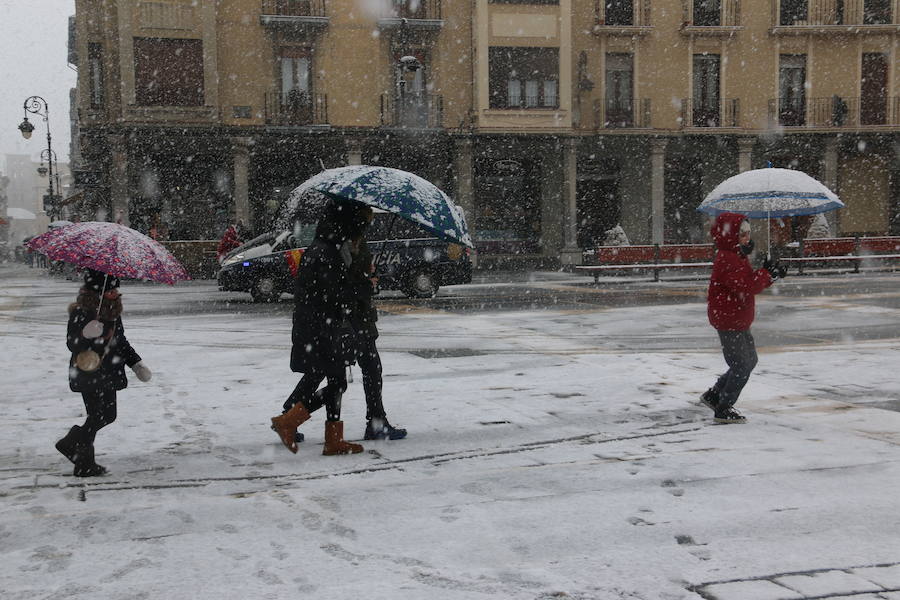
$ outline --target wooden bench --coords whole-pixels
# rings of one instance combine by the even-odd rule
[[[655,281],[659,281],[660,270],[707,269],[711,267],[715,247],[711,244],[657,244],[655,245],[605,246],[585,250],[583,257],[587,264],[576,266],[576,270],[593,274],[595,282],[599,282],[599,277],[603,272],[651,270]]]
[[[809,239],[805,239],[800,242],[799,257],[786,257],[779,260],[786,265],[797,265],[799,274],[803,274],[804,268],[808,266],[819,266],[849,264],[853,266],[853,272],[858,273],[862,263],[866,261],[885,261],[900,260],[900,236],[875,236],[871,237],[852,237]]]

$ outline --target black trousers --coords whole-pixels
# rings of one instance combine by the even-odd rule
[[[85,406],[87,417],[81,428],[82,441],[92,445],[99,430],[115,421],[117,416],[116,390],[112,389],[104,390],[85,391],[81,392]]]
[[[358,336],[357,362],[361,370],[367,408],[366,420],[377,419],[385,419],[385,414],[382,399],[383,380],[382,375],[382,365],[376,345],[376,338],[368,336]]]
[[[341,398],[347,387],[346,371],[343,367],[336,371],[327,373],[319,370],[313,370],[305,372],[293,391],[283,405],[286,412],[300,401],[310,414],[325,405],[328,421],[339,421],[341,412]],[[317,391],[319,384],[327,378],[327,383],[325,387]]]
[[[719,398],[717,412],[725,411],[736,403],[740,394],[747,382],[758,361],[754,339],[749,330],[743,331],[723,331],[718,331],[724,358],[730,369],[720,376],[714,386],[714,390],[718,392]]]

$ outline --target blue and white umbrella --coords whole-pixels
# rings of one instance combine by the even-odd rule
[[[322,171],[293,190],[288,200],[289,209],[306,203],[312,192],[319,192],[334,199],[354,201],[389,212],[420,226],[442,239],[474,248],[462,210],[450,200],[448,196],[433,184],[414,174],[401,170],[379,166],[353,165]]]
[[[810,215],[830,211],[845,206],[838,196],[817,180],[801,171],[778,168],[764,168],[744,172],[729,178],[722,182],[706,197],[697,210],[713,216],[723,212],[731,212],[743,214],[750,218],[772,218]]]

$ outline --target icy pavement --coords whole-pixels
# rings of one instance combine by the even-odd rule
[[[267,425],[298,378],[287,369],[290,317],[283,307],[230,315],[197,309],[198,295],[214,293],[213,286],[180,288],[123,284],[127,337],[155,373],[151,383],[132,382],[119,396],[119,419],[97,436],[98,461],[110,469],[108,477],[77,481],[52,443],[83,416],[80,398],[66,389],[65,308],[77,285],[0,269],[0,335],[6,359],[0,397],[5,418],[0,423],[0,597],[6,598],[366,598],[647,600],[900,599],[900,528],[898,524],[900,413],[890,409],[900,396],[896,338],[854,342],[852,325],[866,323],[865,299],[857,299],[765,297],[760,304],[761,327],[768,315],[802,313],[811,339],[840,313],[851,319],[843,342],[767,347],[740,403],[750,423],[717,427],[695,400],[723,366],[714,334],[705,323],[702,304],[584,310],[450,314],[422,309],[381,316],[386,405],[392,422],[410,430],[410,438],[395,442],[367,442],[361,456],[322,457],[323,414],[301,427],[308,437],[295,456],[282,447]],[[360,438],[365,421],[359,369],[343,403],[347,438]],[[665,348],[617,348],[597,338],[604,335],[670,336]],[[900,309],[869,308],[875,321],[898,321]],[[128,314],[129,307],[170,306],[170,314]],[[680,349],[671,342],[682,334],[697,342]],[[194,301],[190,314],[180,314],[178,305]]]

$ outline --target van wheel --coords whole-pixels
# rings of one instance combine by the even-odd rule
[[[252,297],[254,302],[265,303],[274,302],[278,300],[281,294],[277,289],[274,278],[268,276],[264,276],[258,278],[254,283],[250,291]]]
[[[405,279],[405,283],[402,290],[408,297],[415,298],[430,298],[436,295],[439,287],[434,278],[433,274],[428,269],[415,269],[408,274]]]

